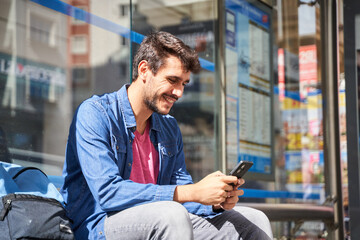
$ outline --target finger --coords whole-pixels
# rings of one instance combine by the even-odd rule
[[[230,192],[238,189],[233,187],[235,187],[235,186],[227,184],[226,184],[223,186],[225,191]]]
[[[231,197],[236,196],[236,197],[241,196],[244,194],[244,191],[241,189],[237,190],[236,190],[229,192]]]
[[[235,186],[238,182],[238,181],[237,177],[233,176],[223,175],[221,178],[222,181],[227,184],[233,183]]]
[[[221,196],[221,197],[226,199],[228,197],[227,192],[224,192]]]
[[[244,184],[245,182],[246,181],[242,178],[239,178],[237,184],[238,185],[240,186]]]
[[[225,203],[228,204],[236,204],[238,201],[239,200],[237,196],[232,196],[234,197],[230,197],[225,200]]]
[[[229,191],[225,191],[222,195],[223,198],[226,199],[230,197],[231,197],[231,192]]]
[[[239,179],[238,182],[239,183],[234,186],[234,190],[236,190],[242,186],[245,182],[245,180],[241,179]]]
[[[212,200],[209,205],[217,205],[221,204],[221,203],[226,201],[226,198],[222,196],[221,196],[217,198]]]
[[[240,189],[239,192],[233,192],[229,197],[228,195],[227,199],[231,198],[237,200],[239,198],[239,194],[241,194]]]
[[[227,198],[228,198],[232,197],[231,192],[227,192]]]
[[[236,196],[242,196],[244,193],[245,192],[241,189],[237,190],[236,191]]]
[[[234,190],[236,187],[236,189],[243,185],[245,182],[245,180],[241,178],[239,178],[234,186]]]
[[[220,204],[223,209],[226,210],[230,210],[235,207],[235,205],[237,204],[224,202]]]

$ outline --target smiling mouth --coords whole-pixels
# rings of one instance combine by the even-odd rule
[[[176,102],[178,99],[176,96],[173,96],[163,95],[164,99],[170,103],[172,103],[172,104]]]

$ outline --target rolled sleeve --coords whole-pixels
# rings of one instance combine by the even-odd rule
[[[173,199],[174,194],[176,186],[177,185],[161,185],[159,186],[158,187],[155,196],[155,201],[172,201]]]

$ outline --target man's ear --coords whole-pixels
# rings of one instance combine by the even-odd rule
[[[148,64],[149,63],[145,60],[143,60],[139,63],[138,68],[138,77],[144,82],[146,82],[147,77],[148,73],[150,70]]]

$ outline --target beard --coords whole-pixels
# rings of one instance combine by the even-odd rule
[[[159,95],[155,95],[151,98],[149,97],[145,97],[143,101],[144,101],[144,103],[147,107],[149,109],[152,111],[162,115],[164,115],[168,114],[168,112],[164,112],[159,109],[157,105],[158,99],[159,99]]]
[[[156,104],[158,97],[159,96],[155,96],[152,99],[148,98],[144,98],[144,103],[147,107],[149,109],[154,112],[164,115],[166,114],[161,113],[159,109],[156,105]]]
[[[169,113],[170,109],[168,110],[160,110],[159,106],[158,108],[159,101],[161,97],[167,96],[165,93],[161,94],[158,92],[153,93],[150,91],[146,91],[145,89],[145,95],[143,99],[143,101],[146,107],[150,110],[157,113],[162,115],[166,115]],[[174,99],[178,101],[178,97],[175,95],[168,96]],[[153,77],[150,79],[150,83],[154,82],[154,78]],[[151,85],[146,89],[151,89],[154,87]]]
[[[157,106],[157,102],[159,98],[158,92],[157,94],[156,92],[153,96],[149,96],[147,93],[149,92],[145,91],[145,97],[144,97],[143,101],[146,107],[150,110],[154,112],[158,113],[162,115],[167,115],[163,113],[160,110]],[[154,77],[150,77],[152,78],[148,81],[151,83],[154,82]],[[153,86],[148,86],[149,88],[147,89],[151,89],[152,87]]]
[[[167,111],[163,111],[158,108],[157,103],[160,97],[163,97],[156,94],[154,96],[150,97],[144,97],[143,103],[144,102],[145,106],[146,105],[148,109],[159,114],[163,115],[167,115],[169,113],[170,109]],[[177,101],[177,97],[175,96],[171,96],[171,97],[176,99]]]

